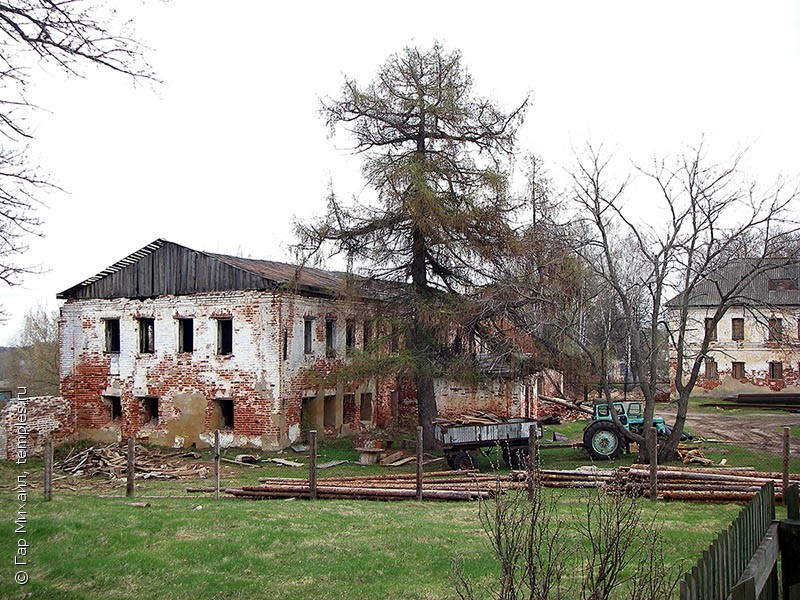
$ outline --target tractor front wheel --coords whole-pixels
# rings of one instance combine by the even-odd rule
[[[613,422],[607,421],[596,421],[585,430],[583,438],[584,447],[592,458],[596,460],[613,460],[619,457],[623,452],[623,442]]]

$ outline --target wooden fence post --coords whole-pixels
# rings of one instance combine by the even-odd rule
[[[129,436],[127,440],[127,478],[126,497],[134,497],[135,489],[135,442],[133,437]]]
[[[417,426],[417,446],[416,450],[417,458],[416,481],[416,498],[421,501],[423,498],[423,464],[422,466],[423,458],[423,426]]]
[[[215,486],[214,499],[219,501],[220,487],[220,432],[216,428],[214,436],[214,476]]]
[[[789,481],[790,447],[790,427],[783,427],[783,468],[782,477],[783,503],[786,504],[786,496],[790,481]]]
[[[535,492],[534,487],[539,484],[535,479],[538,474],[538,441],[537,437],[538,431],[538,425],[532,424],[531,429],[533,430],[532,435],[529,429],[528,452],[527,487],[528,497],[529,501],[533,500]]]
[[[309,440],[309,450],[310,454],[309,467],[309,497],[312,501],[317,499],[317,447],[316,430],[311,430],[308,432]]]
[[[788,488],[784,488],[784,503],[787,507],[787,518],[778,523],[778,536],[781,555],[781,583],[783,598],[790,600],[800,599],[800,514],[798,484],[793,484]]]
[[[650,466],[650,499],[654,501],[657,500],[657,484],[658,454],[657,431],[655,427],[650,427],[648,434],[647,447],[648,447]]]
[[[44,447],[44,501],[51,501],[52,497],[53,458],[53,442],[50,440],[46,440]]]

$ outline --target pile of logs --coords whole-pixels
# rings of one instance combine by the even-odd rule
[[[318,499],[354,499],[387,500],[412,499],[416,498],[416,474],[391,474],[385,475],[318,478],[316,485]],[[473,471],[438,471],[424,474],[422,495],[423,499],[436,500],[476,500],[490,497],[507,486],[500,484],[494,475],[483,474]],[[278,498],[310,498],[310,485],[306,479],[269,477],[271,478],[259,478],[260,485],[225,489],[226,493],[241,498],[255,499]]]
[[[127,477],[127,449],[117,444],[111,444],[106,446],[92,446],[81,451],[74,448],[69,452],[68,456],[54,465],[58,469],[73,476],[102,477],[112,480]],[[181,458],[195,458],[200,455],[183,451],[173,451],[136,446],[135,459],[135,472],[138,479],[176,479],[186,477],[202,477],[209,473],[208,467],[200,464],[187,464],[183,461],[177,461]]]
[[[750,500],[763,485],[769,481],[774,482],[777,501],[783,499],[782,473],[758,472],[748,468],[727,468],[723,469],[659,466],[657,473],[658,499],[679,500],[733,502]],[[600,487],[610,490],[622,491],[633,496],[648,495],[650,470],[648,465],[635,465],[606,470],[595,468],[571,470],[541,470],[539,474],[541,485],[545,487],[590,488]],[[526,475],[525,471],[513,471],[513,479],[524,480]],[[790,474],[790,483],[800,483],[800,474]]]
[[[507,419],[490,412],[485,412],[477,410],[469,410],[456,417],[451,419],[443,418],[438,418],[433,420],[434,424],[440,425],[446,428],[453,425],[489,425],[507,422]]]

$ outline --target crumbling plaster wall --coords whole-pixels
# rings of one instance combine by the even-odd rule
[[[522,379],[497,379],[480,385],[469,386],[450,381],[436,380],[434,388],[439,415],[445,418],[457,418],[468,410],[476,410],[494,413],[499,416],[510,418],[523,417],[530,417],[533,398],[534,388],[530,383]]]
[[[213,399],[232,399],[234,403],[234,429],[221,432],[225,445],[265,447],[277,445],[281,433],[273,418],[279,403],[277,398],[279,350],[276,335],[279,300],[274,293],[242,291],[160,297],[142,300],[124,299],[70,300],[62,307],[60,319],[60,366],[62,395],[69,401],[76,415],[76,429],[79,437],[117,442],[130,434],[144,440],[177,447],[211,442],[211,424],[218,409]],[[233,319],[233,353],[226,355],[217,354],[218,319]],[[179,318],[192,318],[194,326],[194,350],[190,353],[177,353]],[[154,352],[150,354],[139,351],[139,318],[154,318]],[[120,352],[105,352],[105,319],[118,319],[120,323]],[[158,423],[146,421],[144,397],[158,397]],[[120,397],[122,413],[119,419],[111,419],[111,397]]]
[[[44,442],[49,439],[56,444],[69,438],[75,429],[69,404],[64,398],[55,396],[42,396],[30,397],[20,396],[3,403],[0,412],[0,460],[23,460],[29,456],[43,453]]]
[[[392,392],[375,377],[365,377],[346,385],[334,381],[348,359],[364,351],[364,322],[369,322],[374,336],[377,328],[375,305],[368,302],[352,298],[329,298],[286,293],[281,297],[280,324],[280,336],[286,338],[286,355],[282,358],[280,395],[284,437],[281,441],[283,445],[294,443],[306,427],[331,434],[347,433],[382,423],[386,416],[380,408],[386,405],[384,396]],[[305,322],[310,320],[312,334],[310,352],[305,352]],[[369,395],[369,419],[362,418],[361,402],[364,395]],[[334,338],[332,349],[327,348],[327,321],[332,323]],[[352,346],[347,348],[348,322],[352,333]],[[328,406],[328,423],[326,427],[326,402]]]
[[[800,310],[777,310],[773,308],[754,309],[742,307],[736,307],[728,310],[717,325],[717,341],[711,342],[707,355],[716,361],[718,375],[716,379],[706,377],[705,367],[701,367],[700,374],[692,395],[714,398],[724,398],[744,394],[760,394],[773,392],[800,393],[798,374],[800,367],[800,341],[798,337],[798,321]],[[702,340],[705,319],[712,317],[713,309],[695,308],[690,311],[687,340],[688,356],[692,357],[699,347]],[[770,341],[768,323],[769,318],[781,318],[783,323],[782,341]],[[742,318],[744,322],[744,340],[732,340],[733,318]],[[770,365],[772,361],[782,362],[782,378],[770,378]],[[745,378],[733,378],[733,362],[745,363]],[[670,377],[674,383],[677,364],[675,352],[670,349]],[[685,372],[691,367],[691,362],[685,361]]]

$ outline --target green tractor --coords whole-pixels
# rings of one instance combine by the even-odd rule
[[[583,446],[591,457],[596,460],[614,460],[629,450],[629,442],[617,429],[615,425],[607,403],[594,405],[593,420],[584,428],[583,437]],[[614,402],[613,406],[621,425],[627,430],[640,435],[643,435],[644,421],[641,402],[632,402],[625,404],[621,402]],[[671,431],[671,427],[665,423],[663,418],[654,416],[653,425],[657,430],[658,438],[666,437]],[[684,434],[683,438],[689,439],[691,436]]]

